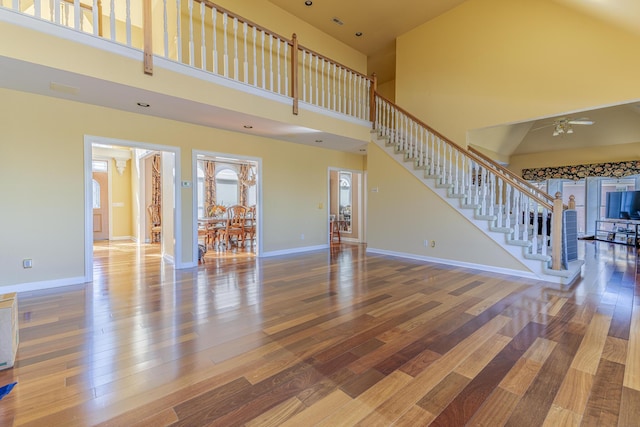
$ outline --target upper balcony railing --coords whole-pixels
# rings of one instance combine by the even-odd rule
[[[300,45],[295,34],[288,39],[206,0],[9,0],[0,0],[0,6],[28,15],[137,49],[143,52],[145,73],[152,74],[154,55],[291,99],[294,114],[298,113],[299,102],[358,119],[372,122],[379,133],[388,137],[421,166],[428,167],[429,173],[440,175],[443,184],[452,185],[454,193],[464,193],[468,204],[479,205],[479,214],[497,217],[497,228],[514,228],[513,239],[528,240],[529,212],[539,212],[542,217],[562,211],[561,201],[530,187],[519,178],[478,152],[470,151],[456,145],[389,101],[376,94],[376,80]],[[559,247],[560,232],[551,233],[555,248]],[[555,249],[554,269],[559,269],[559,249]],[[554,228],[561,229],[560,216],[555,214]],[[537,253],[536,240],[531,239],[532,253]],[[547,235],[547,226],[544,220],[542,234]],[[546,244],[539,251],[546,256]]]
[[[290,39],[279,35],[207,0],[83,0],[0,0],[0,6],[79,31],[88,33],[144,51],[145,72],[153,74],[153,56],[161,57],[292,99],[293,113],[298,114],[298,101],[369,122],[371,118],[371,95],[375,86],[374,79],[369,77],[299,44],[295,33]]]

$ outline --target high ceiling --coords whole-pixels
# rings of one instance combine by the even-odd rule
[[[395,75],[395,39],[400,35],[434,18],[463,3],[465,0],[357,0],[269,0],[274,4],[355,49],[367,55],[369,59],[369,72],[376,72],[379,82],[391,81]],[[362,33],[361,37],[355,34]],[[310,2],[310,6],[305,5]]]
[[[376,72],[379,83],[395,79],[395,39],[400,35],[458,6],[468,0],[348,0],[312,0],[310,6],[305,5],[305,0],[270,0],[271,2],[368,56],[368,73]],[[594,126],[576,126],[572,135],[552,137],[552,129],[533,130],[550,123],[555,119],[568,116],[566,113],[536,121],[501,126],[472,132],[473,143],[507,157],[513,154],[523,154],[608,144],[620,144],[640,141],[640,101],[626,106],[619,106],[575,113],[571,117],[588,117],[595,121]],[[640,0],[550,0],[556,3],[594,17],[626,30],[640,34]],[[355,36],[357,32],[363,33],[360,37]],[[334,17],[343,24],[336,23]]]

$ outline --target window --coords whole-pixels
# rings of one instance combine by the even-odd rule
[[[216,195],[217,203],[222,205],[229,206],[238,204],[239,196],[238,173],[228,167],[217,172],[215,177],[216,187]]]
[[[100,185],[95,179],[92,179],[92,191],[93,197],[92,199],[93,209],[100,209],[101,206],[100,197],[101,192]]]

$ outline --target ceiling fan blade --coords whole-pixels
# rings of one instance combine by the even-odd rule
[[[579,119],[570,120],[569,119],[568,124],[575,125],[592,125],[596,122],[587,118],[581,118]]]
[[[555,125],[553,124],[555,123],[551,123],[551,124],[544,125],[536,128],[531,129],[531,131],[535,131],[547,128]]]

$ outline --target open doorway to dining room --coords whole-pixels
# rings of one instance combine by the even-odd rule
[[[329,168],[329,240],[330,244],[340,243],[344,242],[351,243],[360,243],[364,241],[363,229],[364,231],[363,217],[364,206],[363,173],[359,171],[333,168]]]
[[[206,263],[207,259],[254,257],[260,253],[261,243],[261,200],[260,159],[228,154],[205,152],[194,152],[194,211],[195,217],[194,224],[197,224],[198,258]]]
[[[180,173],[179,148],[92,136],[85,136],[85,280],[92,281],[111,260],[115,262],[117,252],[134,251],[141,257],[149,256],[157,260],[160,268],[185,268],[181,261],[181,237],[180,228],[175,226],[179,221],[181,200],[176,180]],[[104,174],[104,180],[95,179],[98,174]],[[145,264],[146,260],[140,259],[140,263]]]

